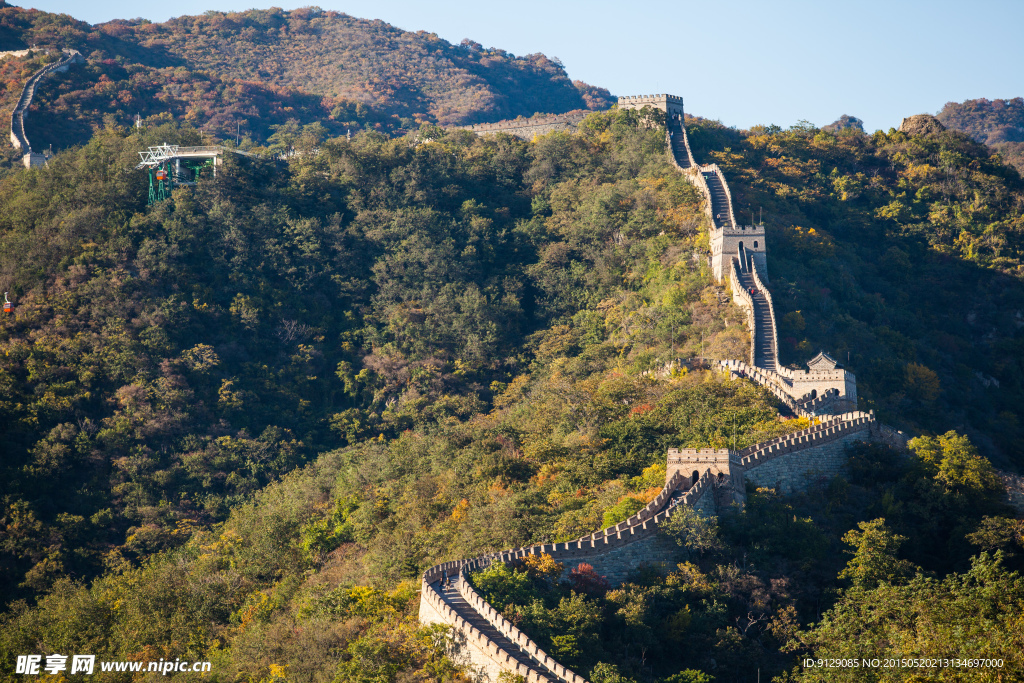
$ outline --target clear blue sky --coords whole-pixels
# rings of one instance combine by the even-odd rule
[[[381,19],[406,30],[428,30],[456,44],[465,37],[518,54],[540,52],[561,58],[572,78],[608,88],[616,95],[667,92],[685,97],[687,111],[740,127],[769,122],[787,126],[804,119],[823,126],[845,113],[862,118],[868,131],[898,126],[903,115],[937,112],[947,101],[1024,96],[1024,0],[831,1],[676,0],[672,1],[546,0],[487,1],[323,0],[318,5],[355,16]],[[15,4],[68,14],[92,23],[141,16],[154,21],[212,10],[244,10],[253,6],[253,0],[179,0],[175,2],[143,3],[120,0],[10,0]],[[269,1],[258,7],[279,6],[290,9],[315,3]]]

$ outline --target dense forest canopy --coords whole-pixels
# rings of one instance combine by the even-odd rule
[[[204,14],[165,22],[117,21],[98,26],[0,3],[0,46],[80,49],[87,62],[43,83],[28,120],[30,139],[59,149],[46,168],[23,170],[10,150],[0,171],[0,289],[11,292],[17,313],[0,318],[0,603],[0,672],[9,673],[18,653],[91,653],[108,660],[211,659],[217,681],[463,681],[468,671],[450,657],[448,632],[416,623],[418,576],[430,564],[535,542],[568,540],[627,518],[656,496],[665,479],[665,449],[671,446],[742,447],[807,427],[808,420],[780,418],[777,400],[758,386],[707,371],[659,372],[669,360],[697,356],[745,358],[750,342],[742,314],[709,275],[707,226],[698,195],[669,163],[658,111],[597,111],[574,134],[556,133],[529,140],[442,130],[436,126],[611,105],[608,92],[568,79],[560,64],[541,55],[519,56],[313,8]],[[750,489],[746,509],[712,519],[682,514],[665,531],[679,551],[676,566],[643,568],[617,587],[584,567],[565,576],[549,556],[478,573],[476,589],[548,651],[595,683],[690,683],[741,680],[860,680],[851,673],[800,668],[801,657],[1003,657],[1003,680],[1023,677],[1024,533],[992,464],[1018,472],[1024,464],[1024,182],[1014,167],[1020,99],[949,104],[939,116],[947,131],[865,134],[860,120],[846,114],[830,126],[728,128],[713,120],[686,119],[695,156],[725,169],[740,221],[765,219],[782,362],[796,366],[824,349],[857,375],[861,407],[915,436],[908,452],[857,446],[843,474],[796,495]],[[192,144],[238,140],[258,156],[228,155],[218,174],[149,207],[136,152],[160,142]],[[12,109],[27,76],[57,56],[38,52],[0,61],[0,97]]]
[[[211,659],[220,680],[370,681],[459,680],[466,674],[448,655],[445,630],[416,624],[416,577],[431,563],[544,540],[566,540],[629,517],[661,490],[667,446],[743,447],[808,425],[779,417],[777,401],[756,385],[703,371],[649,374],[674,357],[745,357],[749,342],[741,314],[709,276],[706,224],[697,193],[669,164],[657,112],[614,111],[590,114],[576,134],[555,133],[532,140],[437,130],[393,139],[368,130],[347,139],[297,130],[299,154],[286,160],[229,156],[219,175],[147,208],[145,176],[133,168],[136,150],[159,141],[195,144],[200,133],[188,126],[106,127],[85,146],[59,153],[46,168],[14,171],[0,180],[0,282],[16,296],[17,314],[0,321],[0,417],[5,425],[1,567],[7,610],[0,626],[0,667],[22,652],[94,652],[102,659]],[[694,118],[688,122],[697,155],[726,167],[740,211],[764,206],[772,243],[770,269],[788,362],[804,361],[819,347],[849,359],[865,403],[899,426],[923,432],[908,455],[877,447],[857,448],[844,475],[794,497],[752,489],[746,509],[711,520],[689,514],[666,530],[680,549],[677,568],[643,570],[616,588],[584,569],[557,581],[558,568],[545,559],[477,575],[477,589],[553,654],[597,683],[727,681],[762,675],[817,680],[793,658],[851,654],[868,638],[879,656],[940,656],[965,647],[1006,657],[1006,675],[1019,674],[1020,524],[1002,502],[1002,484],[977,445],[1009,467],[1019,463],[1018,353],[1020,176],[964,135],[950,131],[924,136],[768,128],[740,132]],[[919,615],[945,625],[949,614],[962,615],[969,632],[914,630]],[[869,607],[881,600],[893,606],[890,621],[873,618]]]

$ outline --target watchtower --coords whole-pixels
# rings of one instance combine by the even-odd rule
[[[758,274],[763,280],[767,280],[767,265],[764,224],[740,226],[722,225],[722,227],[712,229],[710,236],[713,274],[717,282],[721,282],[728,273],[731,260],[735,257],[739,261],[741,270],[750,272],[751,266],[755,266]]]
[[[683,98],[678,96],[663,94],[657,94],[655,95],[631,96],[620,96],[618,99],[618,107],[621,109],[641,109],[646,106],[650,106],[664,111],[670,118],[677,113],[681,121],[684,113],[683,106]]]
[[[745,491],[744,468],[738,451],[722,449],[669,448],[667,452],[667,481],[671,479],[678,471],[684,478],[681,488],[688,489],[696,484],[700,477],[709,471],[716,491],[716,500],[720,506],[727,506],[731,504],[742,504],[745,499]]]

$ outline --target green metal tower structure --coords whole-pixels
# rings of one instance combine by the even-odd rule
[[[149,187],[148,204],[152,205],[157,202],[162,201],[170,197],[171,191],[170,186],[169,175],[167,181],[163,178],[158,178],[154,183],[154,169],[150,168],[148,172],[149,182]],[[161,167],[159,170],[167,172]]]

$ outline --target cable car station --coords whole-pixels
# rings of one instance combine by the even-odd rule
[[[147,168],[149,180],[149,204],[153,204],[169,197],[173,186],[195,186],[203,175],[215,176],[224,154],[230,152],[251,156],[249,153],[220,146],[207,146],[185,147],[165,144],[158,146],[150,147],[144,152],[139,152],[142,161],[137,165],[137,169]],[[202,173],[207,169],[211,169],[209,174]]]

